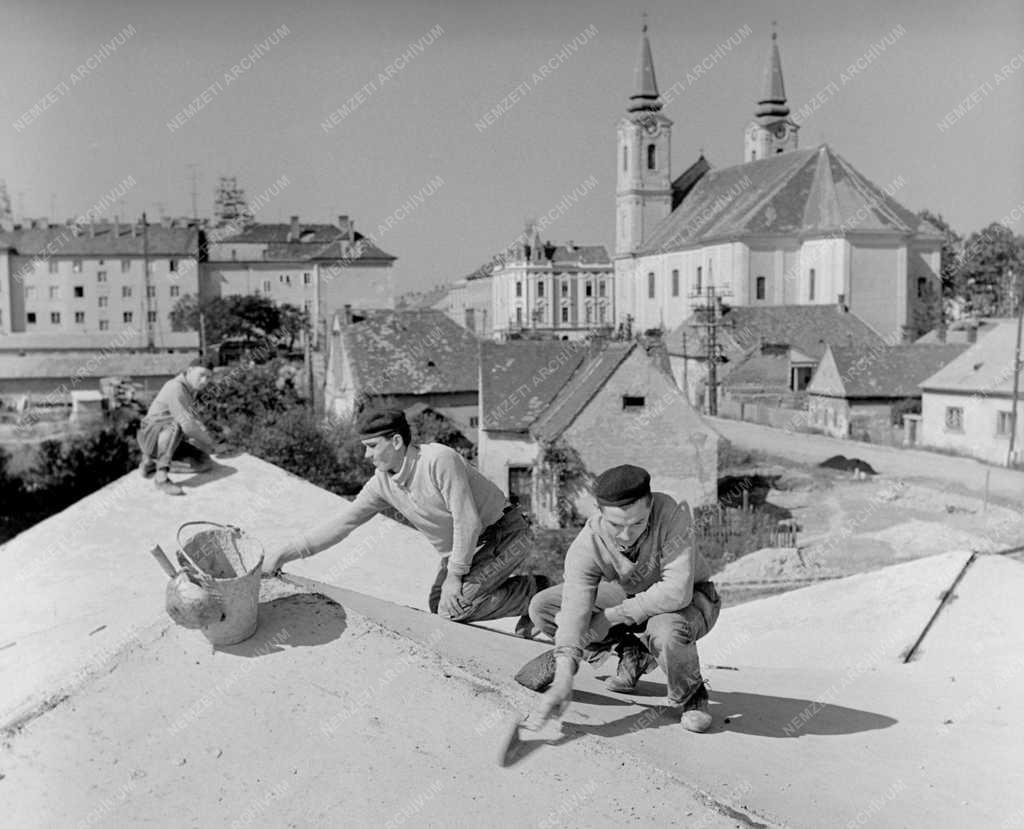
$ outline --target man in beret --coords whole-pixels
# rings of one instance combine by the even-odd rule
[[[183,488],[169,480],[168,474],[171,470],[183,472],[204,472],[212,467],[211,455],[223,448],[217,444],[194,412],[196,397],[212,377],[213,363],[196,357],[184,371],[165,383],[155,397],[140,425],[137,435],[137,440],[142,451],[140,470],[143,477],[147,478],[155,474],[156,488],[169,495],[183,495]]]
[[[438,443],[412,444],[409,425],[402,410],[369,411],[359,421],[358,430],[367,455],[376,468],[375,473],[340,515],[275,550],[265,558],[264,573],[274,575],[287,561],[304,558],[335,545],[376,514],[393,506],[434,545],[443,558],[428,599],[429,610],[459,623],[518,616],[517,633],[529,637],[533,626],[526,614],[531,597],[548,582],[543,576],[511,575],[529,553],[529,528],[522,513],[509,505],[503,493],[453,449]]]
[[[617,674],[605,683],[610,690],[628,693],[655,662],[667,676],[668,704],[683,706],[681,723],[688,731],[703,732],[711,726],[707,693],[702,678],[696,642],[716,624],[721,602],[710,579],[710,567],[694,546],[689,507],[666,494],[651,491],[649,473],[638,466],[624,465],[608,469],[596,479],[594,493],[600,511],[589,519],[566,553],[564,583],[539,592],[530,603],[530,615],[537,628],[554,637],[555,648],[528,662],[515,678],[536,691],[550,686],[537,711],[542,719],[561,715],[568,703],[581,658],[597,664],[613,649],[621,655]]]

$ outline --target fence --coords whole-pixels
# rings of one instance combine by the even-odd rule
[[[747,508],[732,508],[714,504],[695,508],[693,512],[696,546],[716,571],[723,565],[748,553],[766,547],[797,546],[797,526],[790,518],[781,520],[773,512]]]

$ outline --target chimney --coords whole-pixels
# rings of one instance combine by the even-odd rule
[[[300,228],[299,223],[299,216],[294,215],[290,217],[291,225],[287,240],[290,242],[294,241],[298,241]]]
[[[342,214],[338,216],[338,225],[341,231],[343,241],[354,242],[354,223],[347,214]]]
[[[343,320],[344,324],[348,325],[352,323],[352,305],[347,303],[343,305]]]
[[[846,300],[845,293],[839,293],[837,296],[837,304],[838,310],[842,313],[846,313],[848,310],[845,300]]]

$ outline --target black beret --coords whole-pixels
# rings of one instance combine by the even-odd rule
[[[401,409],[369,410],[360,417],[357,427],[360,437],[364,439],[385,435],[408,432],[409,427],[404,413]]]
[[[595,481],[594,494],[599,505],[621,507],[632,503],[650,494],[650,474],[643,468],[627,464],[610,468],[599,475]]]

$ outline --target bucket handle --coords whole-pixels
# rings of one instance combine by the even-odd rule
[[[209,526],[230,531],[237,538],[245,535],[250,539],[254,541],[259,545],[260,551],[260,561],[264,560],[266,551],[262,542],[257,537],[246,534],[239,526],[228,524],[222,524],[210,521],[198,520],[186,522],[179,526],[176,536],[179,548],[183,551],[184,545],[181,538],[181,533],[186,527],[199,525],[202,526]]]

